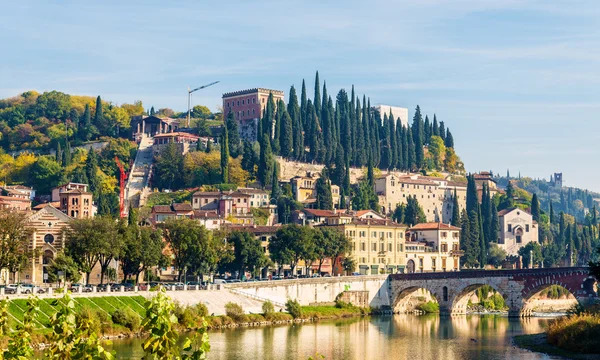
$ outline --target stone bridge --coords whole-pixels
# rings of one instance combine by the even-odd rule
[[[596,281],[589,273],[589,268],[583,267],[562,268],[525,269],[513,270],[470,270],[455,272],[398,274],[390,275],[388,281],[391,308],[395,312],[405,312],[409,296],[420,289],[427,289],[437,301],[440,307],[440,313],[450,315],[466,313],[469,296],[476,289],[484,285],[489,285],[504,297],[506,303],[509,308],[509,316],[531,316],[535,296],[552,285],[559,285],[567,289],[581,304],[596,298]]]

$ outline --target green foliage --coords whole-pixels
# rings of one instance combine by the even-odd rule
[[[66,281],[69,282],[74,283],[78,282],[81,277],[79,270],[77,265],[71,257],[67,255],[63,252],[59,252],[56,256],[50,263],[46,268],[48,275],[48,282],[55,282],[62,281],[63,277],[66,277]],[[64,275],[60,277],[57,275],[60,270]]]
[[[417,309],[426,313],[439,313],[439,304],[436,302],[432,301],[428,301],[428,302],[417,305]]]
[[[183,172],[183,155],[178,151],[175,143],[170,143],[165,147],[164,147],[155,161],[153,180],[153,186],[154,186],[160,189],[178,189],[182,186],[183,178],[181,175]]]
[[[547,340],[550,344],[579,353],[599,353],[600,345],[600,339],[598,335],[600,332],[600,317],[596,315],[586,314],[582,314],[558,318],[550,323],[547,332]]]
[[[116,309],[111,315],[113,323],[124,326],[125,327],[132,331],[136,331],[140,325],[140,316],[130,309],[126,308],[124,309]]]
[[[32,358],[34,354],[34,350],[32,346],[32,335],[34,331],[36,318],[38,317],[39,308],[37,305],[39,299],[31,297],[27,302],[27,307],[24,313],[22,323],[18,325],[15,333],[10,337],[7,349],[4,354],[0,354],[5,359],[15,359],[24,360]]]
[[[143,331],[148,333],[147,339],[143,342],[142,347],[146,355],[146,358],[155,360],[164,359],[177,358],[180,354],[180,350],[177,344],[178,334],[174,326],[178,322],[177,318],[174,314],[174,304],[162,291],[146,303],[146,316],[142,323]]]
[[[225,304],[225,309],[226,315],[230,317],[234,320],[237,321],[243,318],[244,316],[244,311],[241,305],[231,302],[229,302]]]
[[[156,205],[169,205],[172,203],[178,203],[191,202],[193,191],[181,190],[179,191],[171,192],[167,193],[163,192],[156,192],[149,195],[147,199],[146,206],[150,208]]]
[[[268,220],[270,216],[270,213],[268,209],[267,209],[252,207],[251,210],[252,216],[253,214],[254,222],[258,225],[266,225]]]
[[[416,195],[412,196],[408,195],[406,207],[404,210],[404,222],[408,225],[414,225],[426,222],[426,217],[424,213],[423,209],[418,202]]]
[[[263,315],[266,317],[270,316],[273,312],[274,314],[274,307],[273,303],[267,300],[262,305],[262,306]]]
[[[288,300],[285,305],[286,306],[286,310],[294,319],[301,318],[302,318],[303,312],[302,306],[295,300]]]
[[[232,253],[229,261],[221,263],[222,268],[231,271],[231,272],[238,271],[241,277],[247,270],[256,275],[260,269],[267,265],[269,259],[265,254],[262,245],[261,240],[256,238],[255,236],[247,231],[234,231],[228,234],[227,239],[232,248]]]

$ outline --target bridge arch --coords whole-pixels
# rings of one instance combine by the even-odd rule
[[[522,307],[520,310],[520,316],[531,316],[537,305],[538,299],[543,292],[549,289],[553,286],[558,286],[566,289],[574,301],[581,303],[585,302],[591,297],[597,296],[596,281],[591,275],[582,279],[579,279],[571,277],[565,277],[553,278],[533,286],[523,293],[522,300]]]
[[[466,314],[469,300],[476,290],[488,286],[494,291],[499,294],[503,297],[506,302],[507,297],[504,293],[506,289],[502,289],[492,282],[476,281],[472,283],[458,288],[453,291],[453,295],[450,299],[451,301],[449,302],[447,311],[451,314]]]
[[[402,289],[397,293],[392,302],[392,309],[393,313],[406,313],[415,310],[417,304],[424,302],[415,297],[425,296],[425,300],[440,303],[440,295],[433,289],[426,286],[415,285],[413,286],[409,286]]]

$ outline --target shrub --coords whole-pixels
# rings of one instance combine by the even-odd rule
[[[226,315],[222,316],[220,316],[221,321],[221,325],[223,326],[227,325],[231,325],[235,323],[235,321],[230,317]]]
[[[495,293],[492,298],[493,303],[496,310],[502,310],[506,308],[505,301],[505,300],[502,295],[498,294],[500,293]]]
[[[293,319],[293,318],[290,314],[282,312],[275,312],[273,313],[268,315],[268,318],[266,315],[265,317],[267,320],[272,321],[288,321]]]
[[[286,310],[294,319],[303,317],[302,316],[302,308],[300,304],[295,300],[288,300],[286,303]]]
[[[600,337],[597,336],[600,334],[600,317],[583,313],[582,315],[575,315],[559,318],[550,323],[547,332],[547,339],[549,343],[571,351],[583,353],[600,353]]]
[[[249,314],[245,317],[247,317],[247,322],[253,323],[258,322],[264,322],[265,320],[265,318],[260,314]]]
[[[197,303],[195,311],[196,309],[197,316],[201,317],[205,317],[209,315],[207,306],[203,303]]]
[[[111,319],[107,313],[100,309],[93,309],[87,306],[85,306],[76,311],[75,316],[77,327],[80,328],[84,322],[88,322],[89,326],[91,332],[96,333],[104,333],[110,330],[111,324]]]
[[[273,313],[274,311],[274,306],[272,302],[268,301],[267,301],[262,304],[262,310],[264,315],[266,316]]]
[[[417,306],[418,309],[426,313],[439,313],[439,305],[437,302],[429,301],[430,302],[423,303]]]
[[[140,325],[140,318],[135,312],[128,308],[123,309],[118,309],[114,311],[112,315],[112,319],[113,323],[123,326],[133,331],[138,329]]]
[[[336,300],[335,305],[336,308],[343,309],[356,309],[357,307],[350,303],[338,300]]]
[[[183,306],[178,303],[175,303],[174,310],[174,315],[177,317],[179,325],[190,328],[196,326],[198,319],[197,314],[195,308],[187,306]]]
[[[228,302],[225,306],[225,311],[227,316],[237,321],[238,321],[243,317],[244,313],[243,307],[238,304],[232,302]]]

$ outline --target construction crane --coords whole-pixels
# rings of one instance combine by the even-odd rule
[[[209,84],[198,87],[194,89],[190,90],[189,86],[188,89],[188,105],[187,122],[187,126],[189,129],[190,125],[191,105],[191,101],[192,93],[196,91],[200,90],[218,83],[221,81],[216,81]]]
[[[120,178],[119,176],[120,184],[119,202],[120,210],[120,217],[123,218],[127,216],[124,206],[124,198],[125,184],[126,174],[123,166],[119,160],[115,155],[115,161],[119,169],[120,173]]]

